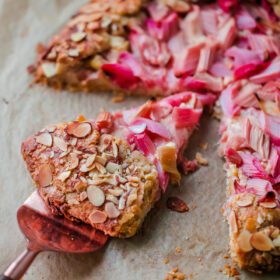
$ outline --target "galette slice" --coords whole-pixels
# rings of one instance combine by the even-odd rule
[[[221,129],[222,135],[220,146],[221,153],[226,157],[227,183],[227,201],[225,205],[224,212],[230,227],[230,251],[232,259],[241,267],[254,271],[273,270],[279,270],[280,264],[280,149],[280,133],[279,82],[270,82],[264,86],[258,86],[248,83],[239,88],[240,84],[236,84],[223,93],[221,99],[224,112]]]
[[[183,158],[183,151],[193,129],[198,123],[203,104],[213,102],[213,95],[201,95],[190,92],[186,92],[159,101],[151,100],[140,107],[112,114],[104,111],[100,113],[96,121],[81,118],[77,121],[48,126],[22,143],[22,154],[28,169],[42,197],[55,214],[61,214],[74,221],[82,221],[89,224],[111,236],[124,238],[134,235],[141,224],[146,214],[160,196],[161,190],[165,191],[170,178],[173,183],[180,181],[180,174],[177,168],[177,163],[187,163]]]

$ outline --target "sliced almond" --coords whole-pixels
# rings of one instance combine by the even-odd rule
[[[118,164],[112,162],[108,162],[106,166],[106,170],[110,172],[111,173],[116,173],[114,172],[122,173],[122,166]]]
[[[92,166],[93,162],[94,163],[96,156],[96,154],[92,154],[94,155],[90,155],[87,160],[85,165],[88,167]]]
[[[107,160],[104,158],[100,156],[96,156],[96,162],[100,163],[101,165],[105,166]]]
[[[234,211],[231,211],[230,215],[229,216],[229,223],[232,234],[233,232],[234,234],[238,232],[238,227],[236,217],[236,215]]]
[[[119,201],[118,209],[119,208],[121,210],[123,210],[125,207],[126,201],[124,197],[124,195],[122,195]]]
[[[276,208],[277,204],[274,202],[261,202],[260,205],[261,206],[264,208],[266,208],[271,209]]]
[[[98,207],[99,206],[103,205],[104,201],[105,201],[105,197],[104,193],[99,187],[93,186],[92,185],[88,187],[87,192],[89,200],[93,205]]]
[[[87,34],[84,32],[74,32],[76,33],[72,33],[71,36],[70,35],[72,41],[77,42],[81,41],[85,38]]]
[[[113,202],[114,204],[118,204],[119,202],[117,198],[116,196],[115,198],[115,196],[111,194],[107,194],[106,196],[106,200]]]
[[[78,57],[79,56],[79,52],[78,49],[69,49],[68,54],[69,56],[74,57]]]
[[[69,179],[70,174],[71,176],[71,171],[64,171],[66,172],[62,172],[57,178],[57,179],[62,181],[63,183],[68,177]]]
[[[254,200],[254,195],[248,193],[244,193],[246,194],[241,195],[239,199],[240,200],[236,200],[238,201],[236,202],[239,207],[246,207],[252,205]]]
[[[273,245],[276,247],[280,247],[280,235],[275,239],[273,241]]]
[[[247,252],[249,252],[253,250],[253,247],[251,245],[250,240],[252,236],[252,235],[249,231],[245,230],[241,232],[238,238],[238,244],[241,250],[246,253]]]
[[[123,194],[123,190],[121,189],[109,189],[108,192],[110,192],[112,195],[117,196],[121,196]]]
[[[95,210],[90,214],[89,219],[92,224],[93,223],[97,224],[104,223],[107,219],[107,214],[103,212],[98,210]]]
[[[40,186],[41,187],[45,187],[51,184],[52,180],[52,172],[50,166],[48,164],[44,164],[40,166],[37,179],[38,183]]]
[[[117,158],[119,152],[119,148],[117,144],[114,142],[112,142],[112,146],[113,152],[114,157]]]
[[[109,218],[117,218],[120,214],[119,210],[116,208],[115,204],[111,202],[107,202],[105,205],[105,210]]]
[[[133,202],[137,199],[137,190],[135,189],[133,189],[130,193],[127,199],[127,205],[130,206],[134,203]]]
[[[59,137],[54,137],[54,145],[56,146],[61,150],[65,152],[67,151],[68,147],[67,143],[61,138]]]
[[[57,74],[58,70],[57,64],[53,63],[49,63],[47,62],[42,64],[42,69],[46,77],[49,78],[55,76]]]
[[[260,251],[271,251],[274,247],[272,240],[263,232],[257,232],[253,234],[251,238],[251,245],[256,249]]]
[[[98,171],[103,174],[106,174],[106,170],[103,165],[102,165],[99,163],[97,161],[95,165]]]
[[[52,138],[51,134],[48,133],[48,132],[44,132],[42,133],[36,137],[36,142],[46,146],[51,147],[52,145]]]
[[[68,124],[66,130],[69,135],[72,135],[76,137],[81,138],[85,137],[89,134],[91,133],[92,129],[91,125],[89,123],[85,122],[73,122]]]
[[[79,163],[79,159],[77,155],[75,153],[71,153],[70,155],[70,159],[68,167],[68,170],[73,170],[78,167]]]

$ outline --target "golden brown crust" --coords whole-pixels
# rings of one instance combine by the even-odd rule
[[[234,182],[237,178],[238,170],[234,164],[230,164],[228,171],[228,196],[229,198],[225,206],[225,212],[230,228],[230,251],[232,259],[240,268],[249,270],[255,272],[279,270],[280,266],[280,210],[274,202],[259,202],[257,197],[254,194],[246,192],[238,194],[234,194]]]
[[[50,126],[23,142],[22,147],[22,154],[28,169],[38,188],[41,195],[52,209],[55,214],[62,214],[72,220],[79,220],[86,222],[112,236],[124,238],[134,235],[141,224],[146,214],[153,205],[155,195],[158,189],[158,182],[156,169],[143,155],[136,151],[131,152],[130,147],[126,141],[107,134],[100,134],[94,122],[79,122],[63,123],[54,126]]]

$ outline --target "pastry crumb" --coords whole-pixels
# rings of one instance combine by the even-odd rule
[[[123,101],[124,99],[124,94],[123,93],[119,93],[119,94],[111,99],[113,102],[118,103]]]
[[[176,251],[177,253],[181,253],[181,248],[180,247],[176,247]]]
[[[208,143],[201,143],[200,146],[203,150],[207,150],[208,146]]]
[[[220,272],[223,272],[222,268],[220,268],[219,267],[218,272],[222,273]]]
[[[163,261],[166,265],[169,261],[166,257]]]
[[[197,205],[195,204],[191,207],[194,209],[198,208],[197,207]]]
[[[226,254],[222,257],[224,257],[224,259],[228,259],[229,257],[230,256]]]
[[[8,99],[2,98],[2,101],[7,105],[10,103],[6,100]]]
[[[205,165],[208,165],[208,161],[204,158],[203,157],[201,153],[197,152],[196,155],[196,160],[197,160],[199,164],[207,166]]]

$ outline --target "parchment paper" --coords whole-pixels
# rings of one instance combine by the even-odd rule
[[[93,279],[106,280],[110,279],[123,280],[129,279],[150,280],[163,279],[169,270],[177,266],[181,272],[188,274],[198,273],[193,279],[226,279],[228,277],[217,271],[230,261],[222,257],[227,253],[228,229],[220,211],[225,199],[225,183],[222,159],[217,155],[218,122],[205,115],[199,128],[192,137],[186,155],[192,159],[198,150],[208,159],[209,165],[188,176],[183,176],[180,188],[171,186],[161,202],[162,207],[152,210],[146,219],[143,227],[136,237],[126,240],[113,239],[101,250],[94,253],[79,255],[48,252],[39,255],[24,277],[25,280],[38,279]],[[146,99],[131,97],[120,103],[111,103],[111,94],[94,94],[59,92],[39,86],[29,87],[32,78],[26,73],[26,67],[35,61],[35,46],[40,41],[45,42],[66,23],[69,17],[86,1],[62,0],[0,0],[0,163],[0,273],[25,248],[26,243],[17,226],[16,215],[17,209],[34,189],[32,182],[20,154],[20,146],[22,141],[48,124],[73,120],[81,113],[90,118],[95,118],[101,108],[112,110],[142,104]],[[166,209],[165,200],[170,195],[178,196],[188,204],[191,209],[188,213],[176,213]],[[279,279],[279,274],[259,276],[242,271],[240,279]],[[199,144],[208,142],[208,151],[202,151]],[[175,247],[181,247],[181,253],[176,252]],[[168,258],[169,262],[164,265],[163,258]],[[193,204],[198,207],[192,209]]]

